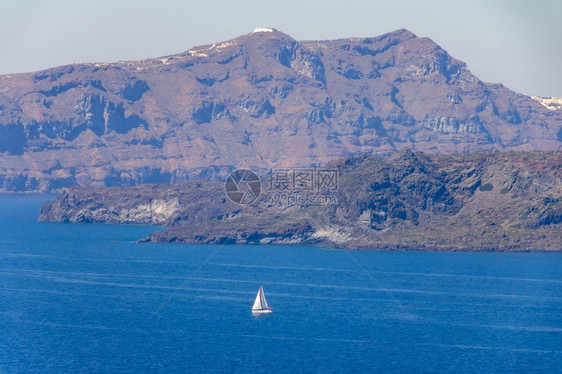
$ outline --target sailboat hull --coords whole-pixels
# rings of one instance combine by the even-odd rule
[[[258,309],[256,310],[252,309],[252,313],[255,314],[261,314],[272,313],[272,310],[270,309]]]

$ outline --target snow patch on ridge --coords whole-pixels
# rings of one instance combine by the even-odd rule
[[[544,106],[550,110],[561,110],[562,108],[562,98],[550,97],[543,97],[531,96],[532,99],[536,100]]]
[[[218,44],[214,44],[210,46],[207,50],[210,50],[214,49],[218,50],[223,49],[229,46],[234,44],[233,42],[229,41],[227,42],[223,42]]]
[[[189,56],[200,57],[208,57],[208,54],[206,54],[196,50],[190,50],[187,52],[191,55]]]
[[[271,32],[275,31],[271,28],[263,28],[257,27],[259,28],[255,28],[251,34],[262,32]]]

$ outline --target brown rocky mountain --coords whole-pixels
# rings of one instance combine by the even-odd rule
[[[373,38],[355,38],[327,41],[298,41],[276,30],[262,29],[229,41],[191,49],[185,53],[142,61],[69,65],[38,72],[0,76],[0,191],[51,191],[75,184],[94,186],[169,182],[176,183],[187,179],[217,177],[236,167],[262,169],[271,167],[320,165],[339,157],[368,153],[387,155],[404,148],[433,153],[456,153],[519,150],[559,150],[562,143],[562,111],[548,109],[532,98],[510,91],[502,85],[483,83],[469,71],[464,63],[453,58],[428,38],[421,38],[404,29]]]

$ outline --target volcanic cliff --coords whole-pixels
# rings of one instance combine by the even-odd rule
[[[197,243],[292,244],[316,244],[326,247],[358,249],[469,250],[492,251],[562,251],[562,152],[514,152],[458,155],[431,155],[405,150],[386,158],[366,155],[341,159],[326,165],[339,173],[335,190],[317,192],[287,191],[288,195],[302,197],[293,201],[274,199],[276,191],[268,191],[267,176],[262,176],[262,195],[250,204],[236,204],[228,199],[223,181],[190,181],[175,185],[146,185],[131,187],[73,187],[43,206],[39,220],[65,222],[140,223],[164,226],[165,230],[152,233],[145,241]],[[309,198],[315,194],[326,197],[322,200]]]
[[[387,156],[403,148],[433,153],[455,153],[534,150],[558,150],[562,143],[562,111],[548,109],[536,100],[511,91],[500,84],[484,83],[471,73],[463,62],[457,60],[428,38],[417,36],[404,29],[373,38],[354,38],[326,41],[298,41],[275,29],[258,29],[252,33],[225,42],[193,48],[181,54],[138,61],[68,65],[38,72],[0,76],[0,191],[53,191],[76,184],[88,186],[134,185],[142,183],[174,183],[195,178],[211,179],[226,176],[232,168],[243,167],[261,170],[271,167],[323,165],[333,159],[366,153]]]

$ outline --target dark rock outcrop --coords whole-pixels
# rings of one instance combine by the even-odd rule
[[[430,155],[408,151],[399,152],[388,159],[366,155],[334,161],[327,166],[332,170],[338,169],[337,189],[319,192],[289,191],[289,196],[301,198],[281,201],[273,198],[275,191],[267,191],[267,176],[262,177],[262,195],[254,204],[237,205],[227,198],[223,183],[218,181],[192,182],[176,185],[146,185],[127,188],[98,188],[74,187],[64,192],[52,202],[45,203],[39,220],[66,222],[143,223],[163,226],[166,230],[154,232],[142,241],[195,243],[298,244],[317,244],[329,247],[361,249],[391,249],[527,251],[562,251],[562,154],[558,152],[539,152],[459,155]]]

